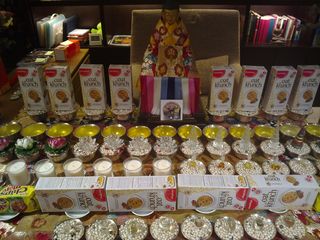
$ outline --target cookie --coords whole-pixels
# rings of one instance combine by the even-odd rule
[[[299,185],[299,182],[292,176],[288,176],[287,175],[286,180],[291,183],[295,186]]]
[[[225,103],[229,101],[229,99],[228,92],[223,90],[218,93],[218,98],[222,101],[220,102]]]
[[[283,91],[280,91],[277,96],[277,98],[279,102],[280,103],[284,103],[287,99],[287,93]]]
[[[129,199],[128,198],[127,203],[123,203],[122,206],[125,208],[130,210],[131,209],[138,209],[142,207],[143,203],[143,202],[140,198],[136,197],[134,197]]]
[[[41,100],[39,95],[38,95],[37,91],[34,90],[30,90],[28,93],[29,98],[31,99],[36,103],[40,101]]]
[[[193,201],[193,205],[197,207],[207,207],[213,204],[214,201],[212,197],[207,195],[206,196],[202,196],[198,198],[194,203]]]
[[[95,100],[95,102],[99,102],[103,99],[102,98],[98,90],[92,89],[94,90],[91,90],[89,94],[91,98]]]
[[[308,91],[305,91],[303,95],[303,100],[304,98],[305,102],[309,102],[313,100],[313,92],[310,90],[306,90]]]
[[[74,204],[73,205],[73,201],[70,198],[66,197],[61,197],[59,198],[58,198],[56,203],[53,203],[54,207],[60,209],[65,209],[72,208]]]
[[[257,102],[258,98],[257,100],[257,93],[254,91],[249,91],[247,95],[247,98],[250,102],[252,104],[256,102]]]
[[[120,99],[122,99],[123,102],[125,102],[129,100],[129,96],[127,92],[128,91],[123,90],[119,90],[117,94]]]
[[[282,199],[281,197],[283,203],[288,204],[295,202],[298,199],[303,198],[303,192],[299,191],[292,191],[285,193],[282,197]]]
[[[56,92],[56,96],[61,102],[66,103],[68,100],[68,98],[65,92],[60,90]]]

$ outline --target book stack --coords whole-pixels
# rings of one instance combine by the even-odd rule
[[[77,40],[81,43],[79,44],[82,45],[87,42],[88,42],[89,36],[89,29],[76,29],[74,30],[70,32],[69,32],[68,36],[68,40]]]
[[[299,42],[301,30],[302,21],[294,16],[286,15],[280,16],[276,14],[262,16],[256,12],[251,10],[250,15],[248,28],[247,35],[247,43],[260,45],[276,43],[281,44],[296,44]]]

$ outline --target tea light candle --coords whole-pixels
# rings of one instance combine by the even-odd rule
[[[113,169],[112,168],[112,161],[110,159],[106,158],[100,158],[96,160],[93,165],[94,172],[96,176],[112,176]]]
[[[43,177],[54,177],[56,176],[54,163],[49,159],[44,159],[37,162],[34,167],[36,174],[38,178]]]
[[[25,161],[21,159],[19,159],[9,163],[6,168],[6,171],[8,175],[10,182],[13,185],[27,185],[29,184],[31,179],[30,174],[27,169],[27,165]]]
[[[159,158],[155,158],[153,161],[153,174],[156,176],[164,176],[171,175],[172,171],[172,161],[169,159],[171,158],[161,157]]]
[[[68,159],[63,165],[63,169],[64,169],[65,176],[84,176],[84,170],[83,165],[81,159],[75,158],[70,158],[72,159]]]
[[[132,157],[127,159],[123,162],[123,164],[124,168],[126,177],[127,176],[141,176],[143,175],[142,168],[142,160],[138,158],[134,157]]]

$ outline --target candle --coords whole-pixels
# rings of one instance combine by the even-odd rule
[[[112,161],[110,159],[106,158],[100,158],[96,160],[93,165],[94,172],[96,176],[112,176]]]
[[[68,159],[63,165],[63,169],[64,169],[65,176],[84,176],[84,172],[83,165],[81,159],[75,158],[70,158],[72,159]]]
[[[170,158],[162,157],[158,158],[155,158],[153,161],[153,174],[156,176],[162,176],[171,175],[172,167],[172,160],[171,162]]]
[[[44,159],[37,162],[34,167],[36,174],[38,178],[43,177],[54,177],[56,176],[54,163],[49,159]]]
[[[127,176],[139,176],[143,175],[142,168],[142,160],[138,158],[133,157],[126,159],[123,163],[126,177]]]
[[[6,168],[6,171],[8,175],[10,181],[12,185],[27,185],[29,184],[31,179],[30,174],[27,169],[27,165],[25,161],[21,159],[19,159],[9,163]]]

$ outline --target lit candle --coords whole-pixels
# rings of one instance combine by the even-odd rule
[[[172,161],[168,158],[162,157],[158,157],[160,158],[155,158],[153,161],[153,174],[156,176],[164,176],[171,175],[172,169]]]
[[[96,176],[112,176],[112,161],[110,159],[106,158],[100,158],[96,160],[93,165],[94,172]]]
[[[65,176],[84,176],[84,170],[83,165],[81,159],[75,158],[70,158],[72,159],[68,159],[63,165]]]
[[[126,177],[127,176],[141,176],[143,175],[142,168],[142,160],[138,158],[133,157],[126,159],[123,163]]]
[[[30,174],[27,169],[27,165],[25,161],[21,159],[19,159],[9,163],[6,168],[6,171],[8,175],[10,181],[12,185],[27,185],[29,184],[31,179]]]
[[[44,159],[37,162],[34,167],[36,174],[38,178],[43,177],[54,177],[56,176],[54,163],[49,159]]]

